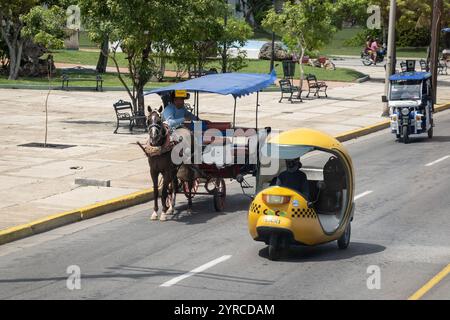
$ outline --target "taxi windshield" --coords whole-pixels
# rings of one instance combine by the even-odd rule
[[[391,84],[390,100],[417,100],[421,99],[421,80],[400,80],[398,81],[393,81]]]
[[[311,146],[297,145],[285,145],[279,144],[269,143],[262,147],[263,156],[264,155],[274,159],[292,159],[301,157],[307,153],[311,152],[315,148]]]

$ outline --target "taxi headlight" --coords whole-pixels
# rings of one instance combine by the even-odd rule
[[[409,108],[402,108],[401,111],[402,115],[406,116],[407,115],[409,114]]]

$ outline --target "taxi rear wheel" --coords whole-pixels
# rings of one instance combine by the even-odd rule
[[[350,243],[351,233],[351,224],[349,223],[344,232],[341,236],[337,241],[338,247],[340,249],[347,249]]]
[[[280,256],[280,250],[281,252],[280,246],[280,242],[279,235],[276,233],[272,233],[270,237],[268,249],[269,253],[269,259],[273,261],[278,260]]]

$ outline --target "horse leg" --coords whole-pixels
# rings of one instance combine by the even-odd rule
[[[189,188],[188,196],[189,194],[188,201],[188,206],[187,213],[190,214],[192,213],[192,198],[193,180],[191,176],[188,181],[188,190]]]
[[[170,192],[172,193],[172,197],[171,202],[169,208],[167,212],[169,214],[173,214],[175,209],[176,195],[178,180],[176,176],[172,180]]]
[[[151,216],[151,220],[157,220],[158,218],[158,209],[159,211],[158,204],[159,191],[158,188],[158,179],[159,173],[156,171],[151,170],[151,177],[153,182],[154,198],[154,210]]]
[[[164,177],[162,191],[162,195],[161,199],[162,205],[162,212],[160,217],[160,221],[164,221],[168,219],[166,217],[168,206],[167,208],[167,204],[168,188],[168,183],[166,177]]]

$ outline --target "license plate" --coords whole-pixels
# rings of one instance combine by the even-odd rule
[[[270,223],[279,224],[281,223],[280,219],[277,218],[273,216],[268,216],[264,218],[264,222]]]

